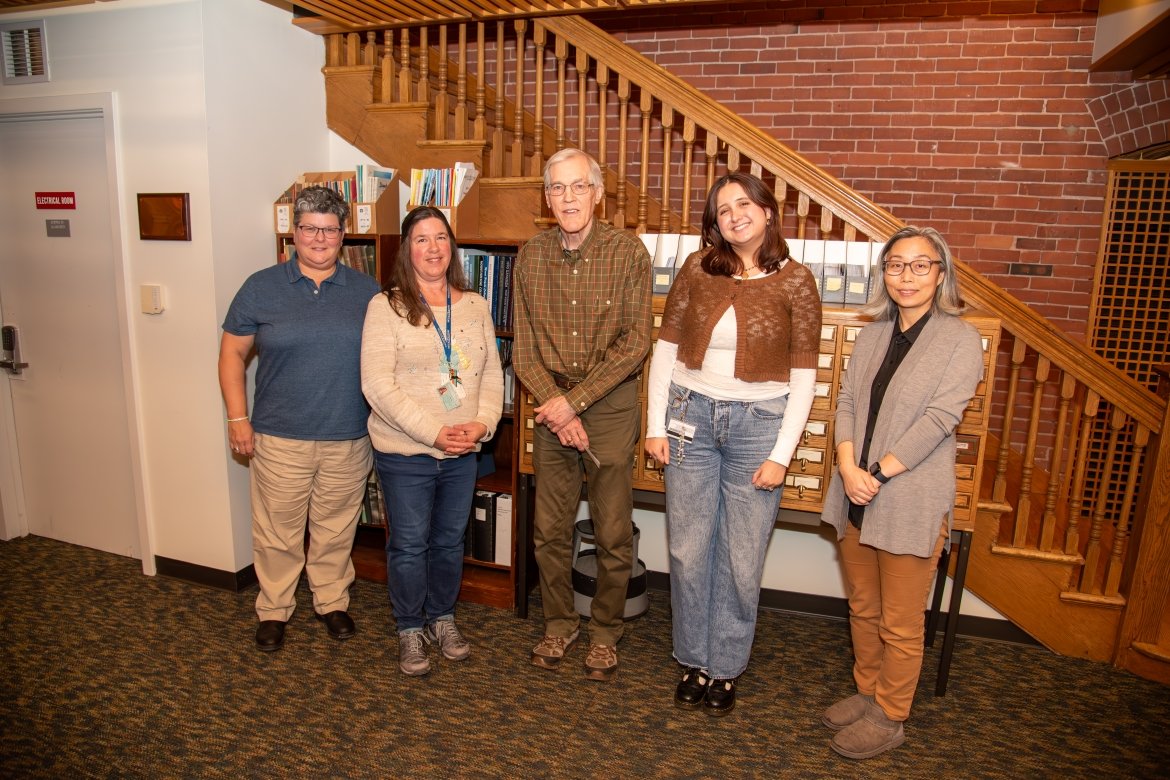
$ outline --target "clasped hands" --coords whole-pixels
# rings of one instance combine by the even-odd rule
[[[445,454],[455,456],[466,454],[474,450],[475,445],[487,434],[487,427],[479,422],[472,421],[455,425],[443,425],[434,443],[434,447]]]
[[[533,410],[536,412],[535,423],[546,425],[550,431],[557,435],[562,446],[571,447],[583,452],[589,447],[589,438],[580,419],[564,395],[556,395]]]
[[[842,479],[845,494],[851,503],[863,506],[868,505],[878,493],[882,485],[876,478],[867,471],[856,466],[849,462],[841,462],[838,467]]]

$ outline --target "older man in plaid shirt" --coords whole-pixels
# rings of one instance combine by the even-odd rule
[[[641,423],[637,380],[651,340],[651,260],[643,244],[634,234],[594,220],[594,210],[605,194],[599,164],[581,150],[563,149],[549,158],[544,171],[545,198],[559,225],[529,240],[520,253],[515,270],[515,373],[537,400],[533,460],[536,477],[535,547],[545,619],[545,635],[531,652],[532,664],[556,670],[580,637],[580,617],[574,606],[571,577],[572,533],[583,477],[587,476],[589,502],[597,550],[597,589],[591,605],[590,642],[584,665],[587,679],[611,681],[618,672],[617,644],[622,634],[626,592],[632,565],[632,466]]]

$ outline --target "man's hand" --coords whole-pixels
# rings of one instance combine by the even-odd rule
[[[573,447],[579,451],[583,451],[589,447],[589,439],[579,418],[574,416],[570,422],[559,430],[556,433],[562,445],[568,447]]]
[[[572,421],[577,419],[576,413],[564,395],[557,395],[534,409],[536,413],[535,422],[546,425],[553,433],[560,434],[561,430]]]

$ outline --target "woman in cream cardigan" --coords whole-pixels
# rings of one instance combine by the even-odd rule
[[[940,554],[949,536],[949,520],[956,495],[954,431],[982,375],[983,360],[979,333],[957,316],[963,309],[951,253],[943,237],[934,229],[907,227],[897,232],[884,246],[871,300],[862,311],[876,319],[858,334],[839,394],[834,427],[837,466],[824,503],[823,520],[836,528],[848,594],[857,693],[829,707],[821,720],[836,733],[831,744],[836,753],[855,759],[869,758],[901,744],[922,662],[926,600]]]
[[[501,366],[488,301],[468,289],[461,263],[454,261],[457,240],[441,210],[418,206],[403,221],[400,247],[391,281],[369,304],[362,337],[361,366],[362,389],[372,409],[368,426],[387,507],[390,539],[387,547],[388,587],[399,638],[399,666],[404,675],[419,676],[431,671],[425,645],[434,642],[445,659],[456,661],[468,658],[470,647],[455,625],[454,610],[461,583],[465,534],[472,502],[477,471],[475,452],[493,435],[502,413],[503,387]]]

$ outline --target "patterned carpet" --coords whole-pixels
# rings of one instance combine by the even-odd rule
[[[426,678],[406,678],[397,671],[390,617],[383,586],[358,581],[351,597],[359,635],[345,643],[332,640],[312,617],[311,599],[303,583],[283,651],[264,655],[253,648],[255,590],[238,595],[141,574],[137,561],[30,536],[1,544],[0,655],[0,776],[7,778],[372,778],[404,777],[827,778],[1149,778],[1170,776],[1170,697],[1166,688],[1099,664],[1054,656],[1041,649],[959,638],[946,697],[933,697],[937,649],[929,652],[905,746],[867,762],[849,762],[828,749],[830,733],[818,722],[821,709],[851,692],[849,642],[844,622],[771,612],[761,615],[752,665],[741,680],[738,710],[721,720],[671,706],[676,667],[670,657],[670,617],[666,595],[652,592],[650,613],[630,625],[621,647],[623,668],[615,684],[588,683],[578,671],[584,649],[574,650],[569,667],[553,674],[528,665],[527,650],[541,635],[539,603],[525,622],[502,610],[461,604],[458,620],[475,648],[469,662],[443,662]]]

